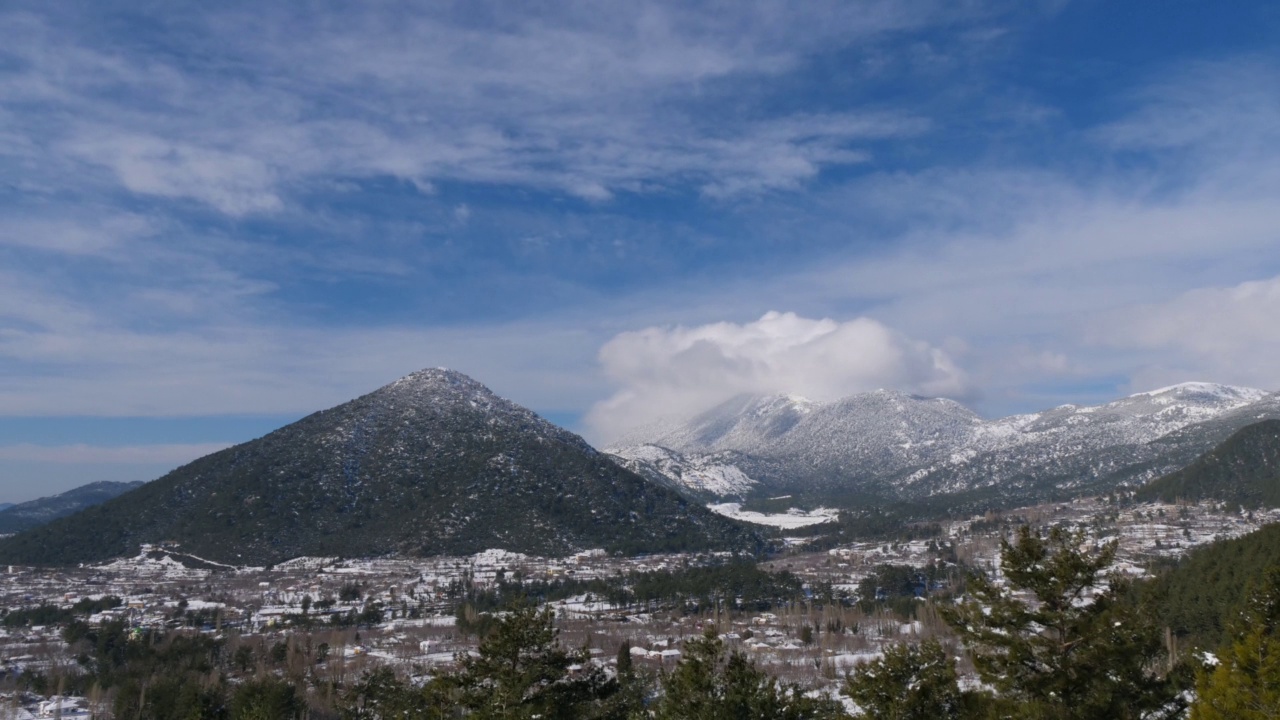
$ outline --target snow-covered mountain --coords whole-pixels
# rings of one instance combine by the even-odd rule
[[[1140,393],[1100,406],[1066,405],[1038,413],[986,420],[954,401],[881,390],[826,403],[788,396],[739,396],[684,423],[647,428],[609,450],[635,471],[712,495],[740,497],[788,492],[913,500],[985,491],[1023,499],[1054,497],[1141,482],[1185,464],[1245,424],[1267,417],[1280,417],[1280,397],[1260,390],[1205,383],[1188,383]],[[707,472],[734,482],[707,482]]]

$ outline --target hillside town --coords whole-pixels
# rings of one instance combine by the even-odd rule
[[[636,665],[660,671],[680,661],[683,644],[713,626],[729,647],[745,653],[774,676],[834,696],[843,678],[861,663],[881,657],[885,645],[931,637],[952,642],[930,599],[952,602],[969,572],[983,572],[1000,579],[1000,541],[1021,524],[1079,528],[1095,543],[1118,541],[1118,571],[1142,578],[1152,564],[1172,560],[1200,545],[1245,534],[1280,518],[1280,510],[1238,511],[1217,503],[1119,505],[1102,497],[1084,499],[945,523],[938,537],[901,541],[857,542],[820,551],[805,550],[806,539],[795,538],[787,551],[768,559],[759,567],[799,578],[803,593],[781,602],[753,604],[740,597],[717,597],[712,602],[657,600],[622,602],[604,592],[575,592],[572,588],[622,586],[643,575],[722,565],[735,559],[728,553],[673,554],[623,558],[592,550],[561,558],[539,558],[495,549],[467,557],[300,558],[269,567],[230,567],[181,553],[181,547],[143,546],[137,556],[99,565],[57,569],[5,566],[0,588],[4,619],[0,634],[0,670],[6,683],[0,718],[104,717],[94,698],[59,695],[55,681],[77,665],[65,641],[69,621],[95,627],[121,622],[133,634],[162,630],[227,638],[232,652],[265,652],[341,685],[372,667],[388,666],[409,677],[427,677],[476,649],[480,598],[495,590],[569,588],[570,595],[548,597],[563,646],[588,649],[590,662],[610,670],[625,640]],[[869,582],[884,567],[910,568],[912,589],[906,606]],[[54,684],[46,694],[14,691],[16,678],[39,672]],[[960,653],[962,672],[975,679]]]

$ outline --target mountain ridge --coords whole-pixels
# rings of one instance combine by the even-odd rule
[[[786,396],[740,396],[648,438],[643,445],[616,446],[606,449],[635,471],[649,474],[662,473],[639,450],[647,445],[669,450],[666,467],[697,468],[713,453],[738,452],[744,459],[734,465],[746,478],[722,498],[801,491],[829,498],[834,494],[879,501],[915,501],[936,496],[1002,494],[1010,500],[1047,499],[1141,483],[1183,465],[1244,424],[1253,410],[1263,417],[1280,417],[1280,397],[1262,390],[1193,381],[1135,394],[1096,406],[1065,405],[1043,411],[986,420],[954,401],[881,390],[826,402],[802,401]]]
[[[0,542],[0,560],[17,564],[66,564],[134,554],[141,543],[177,542],[185,552],[228,564],[270,564],[301,555],[470,554],[492,548],[542,555],[560,555],[594,547],[621,552],[658,552],[677,548],[758,551],[763,541],[757,534],[621,467],[574,434],[557,427],[458,372],[439,368],[415,372],[354,400],[315,413],[257,439],[205,456],[117,499]]]
[[[128,482],[100,481],[81,486],[58,494],[8,506],[0,510],[0,534],[14,533],[36,527],[108,500],[142,485],[142,481]]]

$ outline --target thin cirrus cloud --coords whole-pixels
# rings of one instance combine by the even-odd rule
[[[920,134],[929,121],[897,110],[839,111],[756,118],[713,112],[708,120],[695,108],[714,109],[738,78],[778,74],[794,65],[808,47],[937,22],[950,14],[928,2],[899,10],[888,3],[869,5],[858,13],[783,12],[766,4],[737,15],[747,27],[711,23],[713,8],[696,12],[673,6],[649,5],[563,18],[522,17],[518,8],[503,8],[504,22],[479,26],[448,11],[422,12],[393,4],[369,11],[316,14],[212,12],[179,22],[173,36],[190,43],[193,57],[216,56],[210,66],[130,52],[130,45],[97,48],[95,28],[21,13],[9,18],[5,50],[21,70],[5,74],[0,86],[10,106],[28,111],[14,118],[27,154],[55,156],[54,169],[82,166],[136,194],[195,200],[233,217],[279,210],[288,191],[305,192],[313,180],[329,177],[399,177],[431,193],[440,180],[542,187],[597,201],[653,183],[692,186],[720,198],[800,185],[826,167],[865,161],[858,143]]]
[[[969,389],[965,375],[943,350],[904,336],[870,318],[857,318],[846,322],[805,318],[792,313],[768,312],[756,321],[741,324],[722,322],[692,327],[654,327],[619,334],[602,347],[599,356],[605,375],[618,386],[616,393],[592,407],[586,419],[590,434],[606,443],[637,427],[665,418],[682,418],[740,394],[798,394],[816,400],[828,400],[883,387],[899,388],[931,396],[963,396]]]
[[[93,466],[102,465],[153,465],[176,466],[229,447],[227,443],[172,444],[106,447],[83,444],[59,446],[24,444],[0,446],[0,462],[30,462]]]

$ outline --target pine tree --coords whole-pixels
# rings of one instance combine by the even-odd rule
[[[1201,673],[1197,683],[1197,699],[1192,706],[1191,720],[1267,720],[1280,717],[1280,567],[1272,567],[1251,590],[1246,608],[1232,628],[1235,640],[1212,671]]]
[[[231,699],[231,720],[287,720],[295,718],[301,718],[305,709],[305,702],[293,685],[272,676],[264,676],[240,685]]]
[[[674,670],[663,679],[663,695],[653,715],[658,720],[737,720],[743,718],[758,720],[815,720],[844,717],[842,709],[834,702],[806,697],[797,686],[783,687],[739,653],[728,653],[713,628],[709,628],[702,638],[687,641],[684,646],[684,655]]]
[[[879,720],[951,720],[965,717],[971,703],[959,688],[955,662],[936,639],[929,639],[917,645],[904,643],[886,648],[883,657],[862,666],[847,679],[843,692],[858,704],[862,712],[858,717]]]
[[[617,655],[616,664],[617,672],[620,677],[630,673],[633,666],[631,654],[631,644],[629,639],[624,639],[620,645]]]
[[[426,704],[422,702],[421,693],[397,677],[390,667],[381,667],[367,672],[345,693],[338,707],[341,720],[382,720],[392,718],[399,720],[425,720],[432,717]]]
[[[558,642],[550,608],[539,610],[528,606],[516,608],[497,621],[493,631],[481,644],[476,655],[462,656],[459,672],[453,681],[461,691],[461,702],[475,718],[571,718],[589,715],[588,710],[617,691],[617,682],[607,677],[601,669],[589,663],[586,653],[566,651]],[[580,664],[583,670],[575,677],[569,678],[569,667]]]
[[[1172,682],[1151,669],[1166,666],[1160,634],[1148,613],[1124,600],[1128,583],[1116,574],[1107,572],[1115,561],[1116,543],[1108,543],[1096,552],[1084,551],[1085,535],[1053,528],[1046,537],[1023,526],[1014,541],[1001,540],[1001,566],[1007,587],[979,575],[970,580],[971,600],[953,608],[943,608],[945,618],[969,648],[981,679],[996,689],[1002,703],[1009,703],[1020,717],[1053,719],[1136,718],[1179,711]]]

